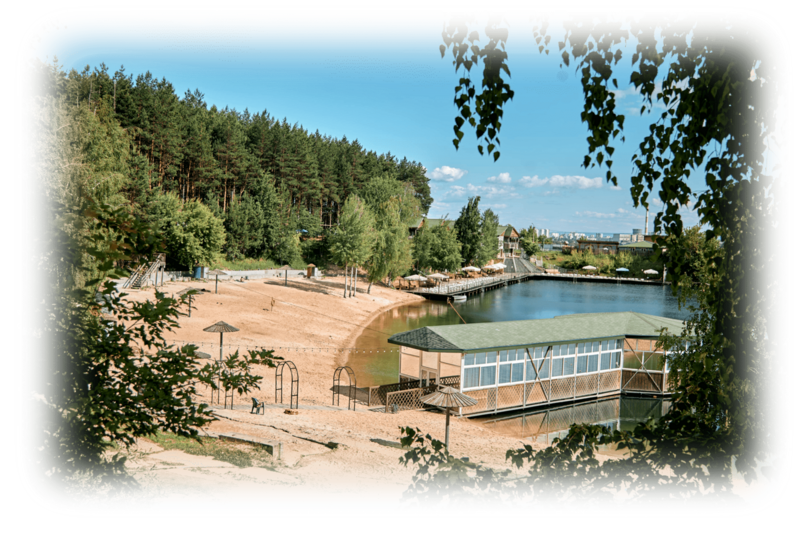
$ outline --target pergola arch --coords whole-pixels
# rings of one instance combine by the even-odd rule
[[[345,371],[348,377],[349,382],[348,405],[348,411],[350,408],[355,411],[355,403],[357,391],[355,374],[349,366],[341,366],[334,371],[333,384],[333,393],[332,404],[337,406],[340,404],[341,378],[342,371]]]
[[[298,409],[298,403],[299,379],[299,374],[295,364],[291,361],[282,361],[276,366],[275,385],[275,403],[283,403],[283,368],[288,367],[291,374],[291,384],[290,407],[292,409]]]

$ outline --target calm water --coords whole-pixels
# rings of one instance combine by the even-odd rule
[[[532,280],[489,292],[452,305],[468,323],[550,318],[560,315],[580,313],[632,311],[678,319],[688,319],[689,311],[679,308],[669,286],[624,285],[546,280]],[[426,326],[455,324],[462,323],[450,306],[439,302],[426,301],[393,309],[377,317],[357,340],[355,345],[360,352],[350,354],[348,363],[356,373],[358,387],[395,383],[398,378],[398,347],[387,343],[387,338],[396,333]]]
[[[670,400],[661,399],[621,397],[596,401],[585,402],[549,409],[533,409],[522,412],[516,412],[511,415],[501,414],[473,419],[472,422],[484,425],[487,429],[505,435],[522,439],[529,439],[549,445],[555,437],[563,438],[568,432],[569,426],[573,423],[583,423],[603,425],[612,430],[617,429],[631,431],[638,423],[645,422],[650,416],[658,420],[666,413],[670,406]]]

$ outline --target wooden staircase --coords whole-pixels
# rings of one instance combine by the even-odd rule
[[[141,264],[133,273],[123,285],[123,288],[132,288],[136,289],[144,287],[148,284],[153,273],[165,265],[165,254],[157,254],[154,260],[150,262]]]

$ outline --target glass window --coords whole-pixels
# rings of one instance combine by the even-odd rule
[[[617,369],[620,367],[621,355],[622,352],[616,352],[612,354],[611,361],[611,368],[613,369]]]
[[[485,364],[486,362],[486,354],[484,353],[477,353],[476,355],[475,353],[476,359],[476,364],[480,365],[481,364]]]
[[[555,377],[561,376],[563,372],[563,359],[552,359],[552,376]]]
[[[566,344],[562,345],[561,344],[560,355],[562,356],[567,355],[569,354],[568,349],[568,345]]]
[[[587,364],[588,356],[584,355],[577,357],[577,372],[578,374],[585,373],[587,370]]]
[[[549,374],[550,364],[549,360],[545,360],[542,362],[538,360],[537,365],[541,365],[538,371],[540,379],[549,379]]]
[[[527,381],[534,381],[535,379],[535,369],[532,362],[528,359],[525,364],[526,380]],[[536,367],[538,364],[538,362],[536,362]]]
[[[588,355],[588,372],[596,372],[597,370],[599,354]]]
[[[637,355],[635,352],[629,351],[624,353],[623,360],[623,367],[626,369],[641,369],[642,363],[640,359],[640,355]]]
[[[492,366],[481,367],[480,380],[480,386],[489,386],[495,384],[496,372],[496,367]]]
[[[569,355],[573,355],[575,354],[576,344],[569,344],[568,347],[568,353]]]
[[[503,384],[511,382],[511,364],[502,364],[499,368],[499,384]]]
[[[601,350],[603,351],[607,351],[608,349],[608,341],[606,340],[601,342]]]
[[[577,351],[578,354],[581,354],[585,352],[585,344],[583,343],[578,343],[577,348],[578,348]]]
[[[564,358],[563,371],[563,376],[574,375],[574,357],[570,357],[565,359]]]
[[[552,351],[552,356],[554,357],[558,357],[560,353],[560,346],[558,345],[556,345],[551,347]]]
[[[464,361],[464,365],[466,366],[470,366],[475,364],[475,354],[473,353],[467,353],[465,356]]]
[[[598,352],[600,344],[599,341],[594,341],[596,342],[593,342],[592,352]]]
[[[504,362],[508,361],[508,351],[504,350],[505,351],[500,351],[500,362]]]
[[[523,381],[524,375],[524,363],[514,363],[512,366],[512,382],[519,382]]]
[[[542,348],[540,347],[536,347],[534,350],[534,356],[537,360],[538,359],[543,357]]]
[[[488,352],[490,353],[486,353],[486,363],[496,363],[497,356],[497,352]]]
[[[617,339],[616,342],[616,349],[621,350],[623,349],[623,339]]]
[[[611,354],[612,353],[608,352],[607,353],[603,353],[601,356],[601,370],[607,370],[610,368],[611,362]]]
[[[477,387],[479,382],[479,368],[477,367],[465,369],[464,374],[464,389],[467,388]]]

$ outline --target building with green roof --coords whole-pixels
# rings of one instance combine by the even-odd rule
[[[425,327],[393,335],[387,342],[400,346],[399,382],[417,382],[420,390],[444,379],[447,384],[479,400],[476,406],[462,409],[461,414],[471,416],[515,409],[594,398],[623,393],[663,395],[668,393],[668,371],[664,351],[656,345],[661,334],[680,336],[685,324],[679,320],[633,312],[566,315],[545,319]],[[393,394],[409,394],[407,390]]]

